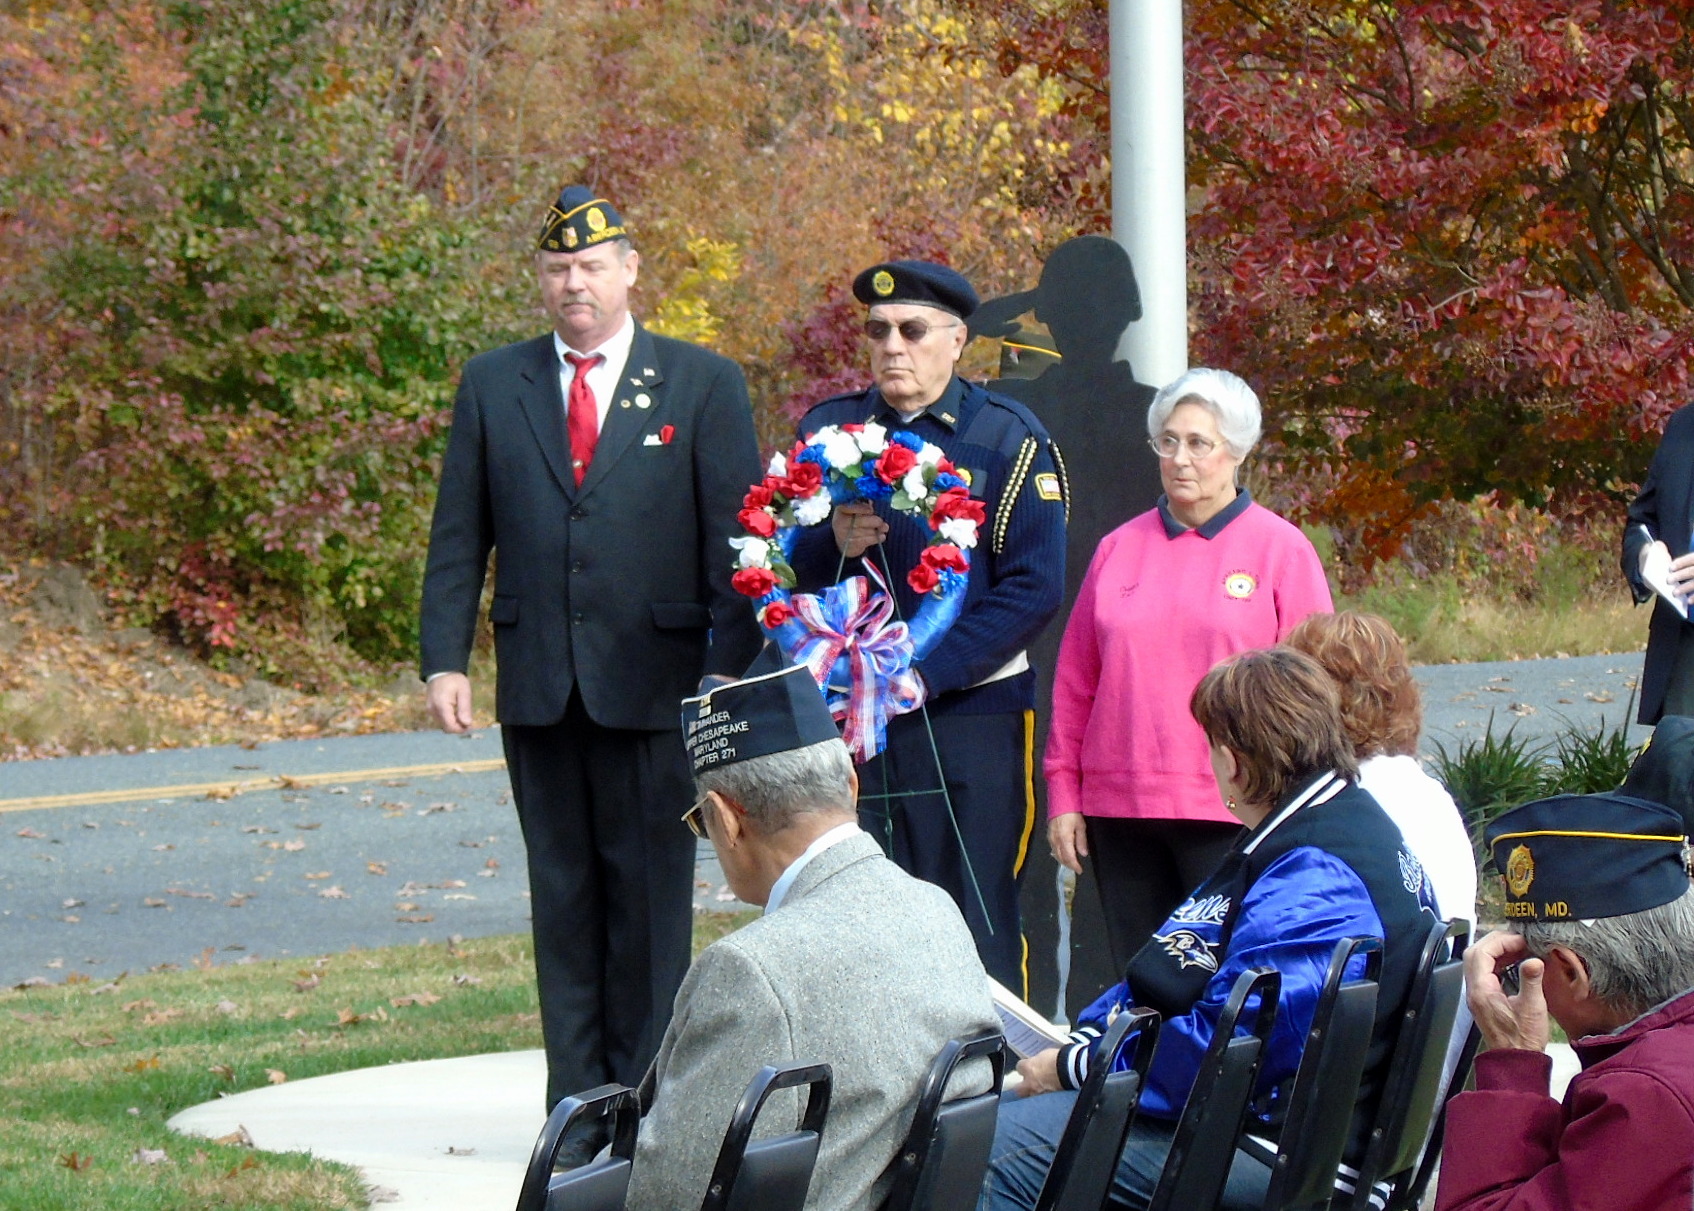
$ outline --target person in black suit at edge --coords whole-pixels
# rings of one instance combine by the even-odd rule
[[[499,551],[491,611],[498,669],[496,711],[527,856],[542,1025],[548,1063],[547,1104],[608,1081],[637,1085],[654,1056],[690,957],[695,841],[680,819],[691,798],[691,776],[678,725],[678,702],[710,679],[738,676],[762,643],[749,601],[729,586],[740,499],[762,470],[744,377],[730,359],[644,329],[628,311],[640,261],[619,211],[583,186],[571,186],[548,213],[534,260],[552,333],[481,354],[466,364],[457,394],[431,530],[421,615],[421,668],[431,714],[448,733],[472,727],[471,684],[466,675],[489,553]]]
[[[1691,550],[1691,513],[1694,509],[1694,407],[1684,407],[1672,414],[1638,495],[1629,508],[1622,544],[1622,569],[1637,604],[1656,596],[1643,579],[1643,568],[1649,558],[1668,559],[1668,580],[1685,602],[1694,597],[1694,554]],[[1638,722],[1655,726],[1663,715],[1694,716],[1694,628],[1662,597],[1654,602],[1643,672]]]

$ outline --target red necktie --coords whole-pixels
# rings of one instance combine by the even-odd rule
[[[598,437],[598,412],[596,400],[587,380],[587,373],[605,359],[599,354],[581,355],[567,352],[564,356],[574,369],[574,375],[569,389],[567,426],[576,486],[580,487],[593,457]]]

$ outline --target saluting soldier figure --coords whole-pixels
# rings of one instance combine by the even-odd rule
[[[854,279],[854,296],[870,308],[864,326],[874,385],[863,391],[828,399],[811,408],[798,427],[802,441],[826,426],[874,421],[896,431],[902,428],[940,448],[968,480],[971,495],[986,507],[962,611],[950,630],[916,668],[927,689],[927,708],[890,721],[885,751],[861,770],[861,820],[906,871],[948,889],[962,909],[988,973],[1021,995],[1026,991],[1025,951],[1019,921],[1018,884],[1034,821],[1033,787],[1035,676],[1026,650],[1059,608],[1065,581],[1066,492],[1057,451],[1043,426],[1023,404],[958,377],[955,371],[979,297],[964,276],[942,265],[905,259],[872,266]],[[801,590],[815,591],[875,560],[885,573],[902,618],[914,618],[921,600],[905,580],[931,536],[924,521],[862,502],[836,507],[829,523],[810,527],[797,538],[792,561]]]

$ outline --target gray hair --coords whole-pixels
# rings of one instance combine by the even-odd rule
[[[694,777],[698,795],[715,792],[739,805],[761,833],[769,834],[782,831],[793,824],[798,816],[807,813],[853,813],[855,805],[852,783],[853,766],[845,745],[836,738],[796,749],[749,759],[720,768],[704,770]]]
[[[1229,371],[1194,367],[1160,390],[1149,405],[1147,419],[1149,437],[1157,439],[1176,407],[1184,403],[1194,403],[1203,407],[1215,417],[1225,443],[1236,458],[1244,458],[1252,449],[1262,434],[1262,412],[1258,396],[1244,380]]]
[[[1555,945],[1579,955],[1586,963],[1593,995],[1609,1008],[1631,1020],[1694,987],[1694,886],[1677,899],[1652,909],[1590,921],[1516,922],[1511,927],[1522,935],[1532,956],[1544,959]]]

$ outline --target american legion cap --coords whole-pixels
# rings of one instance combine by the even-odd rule
[[[773,672],[717,686],[698,696],[683,700],[681,721],[686,749],[695,775],[747,760],[802,748],[840,736],[816,681],[805,666],[795,665]]]
[[[856,276],[852,287],[855,298],[866,305],[889,303],[915,304],[943,309],[961,319],[969,319],[979,305],[979,297],[967,279],[955,270],[936,263],[917,260],[897,260],[872,266]]]
[[[1584,920],[1627,915],[1663,905],[1685,894],[1691,885],[1682,817],[1665,806],[1613,792],[1599,794],[1558,796],[1533,802],[1499,816],[1485,832],[1494,863],[1505,879],[1507,919],[1530,921]]]
[[[623,218],[610,202],[583,186],[573,185],[563,189],[555,202],[549,209],[538,240],[538,250],[550,252],[576,252],[614,239],[629,239],[629,234]]]
[[[1694,717],[1665,715],[1658,722],[1647,745],[1633,763],[1620,790],[1626,794],[1670,807],[1681,815],[1685,830],[1694,833]]]

